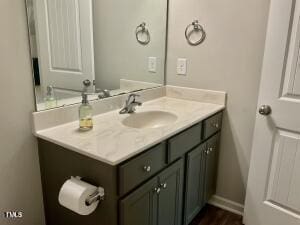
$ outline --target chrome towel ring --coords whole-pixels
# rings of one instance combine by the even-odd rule
[[[146,27],[146,23],[145,22],[141,23],[141,24],[137,26],[135,33],[136,33],[136,39],[139,43],[143,45],[147,45],[150,41],[151,37],[150,39],[150,33],[148,29]],[[140,35],[144,34],[146,35],[146,39],[141,39]]]
[[[187,41],[190,45],[195,46],[202,44],[206,38],[206,33],[202,25],[200,25],[198,20],[194,20],[192,23],[187,26],[185,32],[185,36]],[[196,31],[201,33],[201,37],[198,41],[192,42],[190,38],[191,34]]]

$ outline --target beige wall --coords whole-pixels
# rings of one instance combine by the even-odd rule
[[[167,84],[174,85],[226,91],[228,95],[228,104],[224,119],[218,175],[217,190],[218,195],[239,203],[244,203],[245,190],[248,173],[251,146],[260,77],[268,12],[269,0],[200,0],[170,0],[169,37],[168,49]],[[199,19],[207,31],[207,39],[202,46],[192,47],[187,44],[184,35],[185,27],[195,19]],[[176,61],[178,57],[186,57],[188,61],[188,76],[176,76]]]
[[[96,87],[103,89],[120,89],[120,79],[124,79],[137,81],[141,81],[153,83],[163,84],[164,80],[165,41],[166,37],[167,0],[132,0],[128,1],[112,0],[94,0],[94,35],[95,57],[95,71]],[[135,37],[135,29],[141,22],[146,22],[150,33],[151,39],[150,43],[145,46],[138,43]],[[148,57],[157,57],[157,73],[148,72]]]
[[[25,8],[24,4],[25,0],[1,0],[0,3],[0,73],[0,86],[1,105],[0,116],[1,120],[0,141],[0,224],[40,225],[44,224],[43,208],[42,201],[40,178],[38,162],[37,148],[35,140],[31,133],[31,113],[34,109],[34,100],[28,48]],[[3,218],[3,212],[9,210],[22,210],[24,214],[22,219],[8,220]]]

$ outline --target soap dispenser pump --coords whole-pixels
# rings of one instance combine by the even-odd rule
[[[92,129],[93,127],[93,109],[88,100],[88,94],[83,92],[82,95],[82,103],[79,108],[79,129],[82,131],[87,131]]]

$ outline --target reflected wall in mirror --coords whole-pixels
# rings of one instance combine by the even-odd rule
[[[81,102],[81,95],[83,91],[94,93],[90,96],[90,100],[104,98],[149,88],[160,86],[164,84],[165,72],[166,45],[168,0],[36,0],[26,0],[29,31],[37,107],[37,111]]]

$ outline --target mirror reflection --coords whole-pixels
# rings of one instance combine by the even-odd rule
[[[167,0],[42,0],[27,0],[28,22],[37,107],[38,111],[80,102],[82,91],[94,93],[88,97],[92,99],[105,98],[144,89],[156,87],[164,84],[166,41],[167,13]]]

